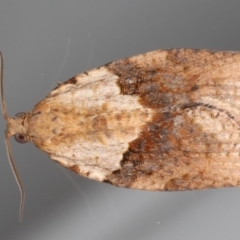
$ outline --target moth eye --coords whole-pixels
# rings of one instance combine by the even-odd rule
[[[20,143],[26,143],[28,141],[25,135],[17,133],[14,135],[15,140]]]
[[[26,114],[24,112],[20,112],[16,114],[15,113],[15,117],[20,117]]]

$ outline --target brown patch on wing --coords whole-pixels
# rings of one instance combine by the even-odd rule
[[[131,95],[138,95],[140,103],[147,108],[155,109],[155,114],[152,121],[144,129],[138,138],[129,144],[129,149],[123,156],[120,169],[109,175],[105,181],[117,186],[150,190],[179,190],[213,188],[227,186],[240,186],[240,135],[238,122],[228,107],[224,107],[226,103],[239,110],[239,91],[237,83],[240,78],[240,54],[229,52],[213,52],[205,50],[177,49],[156,51],[111,63],[105,66],[112,72],[120,77],[118,82],[122,94]],[[205,104],[202,99],[207,99],[214,104]],[[216,99],[223,108],[214,105]]]
[[[236,66],[233,64],[240,59],[240,53],[224,52],[216,52],[205,50],[181,49],[173,49],[171,50],[161,50],[150,52],[123,60],[113,62],[105,66],[113,73],[120,77],[118,83],[121,89],[121,93],[128,95],[137,94],[141,96],[141,103],[145,106],[152,108],[160,108],[179,105],[180,104],[198,101],[198,98],[202,95],[216,94],[223,99],[228,96],[228,90],[234,89],[232,85],[228,85],[220,80],[232,77],[237,78],[237,76],[228,76],[236,73]],[[224,85],[224,93],[222,90]]]
[[[80,169],[78,165],[74,165],[70,167],[67,168],[70,170],[74,172],[79,174],[80,173]]]
[[[58,87],[57,85],[53,90],[55,90],[60,87],[67,84],[76,84],[77,82],[77,81],[76,77],[73,77],[68,80],[62,83],[58,83]]]
[[[107,129],[107,121],[106,117],[100,115],[95,117],[94,117],[92,121],[92,128],[96,131],[103,131]]]
[[[183,111],[170,113],[167,118],[161,114],[156,114],[152,122],[146,126],[140,137],[129,144],[129,150],[123,155],[123,159],[121,163],[121,169],[117,170],[107,177],[106,182],[122,187],[150,190],[186,190],[193,189],[214,188],[226,186],[236,186],[240,184],[239,139],[229,134],[226,139],[219,140],[218,134],[213,133],[209,134],[202,129],[202,126],[195,123],[192,117],[200,112],[204,112],[211,115],[211,110],[203,106],[198,106],[195,111],[186,109]],[[230,118],[224,113],[219,113],[212,116],[214,118],[219,118],[218,114],[222,114],[221,119],[226,120]],[[239,125],[232,123],[232,130],[239,131]],[[223,135],[228,133],[223,130]]]
[[[72,84],[76,84],[77,83],[77,79],[74,77],[72,78],[71,78],[60,85]]]

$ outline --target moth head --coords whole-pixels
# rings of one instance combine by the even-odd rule
[[[3,57],[1,51],[0,54],[0,77],[1,99],[3,115],[7,122],[7,129],[5,132],[5,140],[7,151],[9,162],[19,188],[21,196],[19,215],[19,221],[22,222],[23,216],[23,212],[25,197],[24,189],[15,165],[13,160],[11,148],[9,138],[14,135],[15,139],[19,142],[24,142],[29,139],[27,139],[27,133],[25,124],[25,120],[27,116],[27,113],[23,113],[17,114],[14,118],[10,118],[7,113],[7,109],[4,97],[3,84]]]
[[[25,143],[29,141],[30,140],[27,134],[26,119],[27,121],[27,113],[22,112],[15,114],[15,117],[11,118],[7,117],[7,129],[5,132],[6,137],[8,138],[12,136],[14,136],[15,140],[20,143]]]

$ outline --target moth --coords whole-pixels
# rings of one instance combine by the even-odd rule
[[[158,191],[168,191],[187,190],[236,186],[240,185],[240,53],[189,49],[170,49],[168,50],[158,50],[112,62],[100,67],[80,74],[59,85],[34,107],[32,111],[18,114],[12,118],[7,115],[3,92],[3,76],[1,82],[2,101],[4,116],[7,122],[6,139],[10,161],[22,192],[22,185],[12,160],[9,142],[9,137],[14,136],[17,141],[22,142],[31,141],[40,149],[48,154],[50,158],[67,168],[85,177],[120,187]],[[24,201],[24,193],[21,200]]]

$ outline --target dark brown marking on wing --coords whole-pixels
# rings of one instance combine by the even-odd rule
[[[60,85],[71,84],[76,84],[77,83],[77,79],[74,77],[72,78],[71,78]]]
[[[129,149],[124,153],[120,169],[106,177],[105,182],[118,186],[123,187],[151,190],[181,190],[211,188],[240,185],[240,175],[239,158],[238,144],[240,140],[240,136],[236,139],[224,129],[224,124],[229,123],[234,130],[233,135],[239,131],[238,123],[232,121],[234,117],[230,110],[213,105],[215,104],[201,102],[202,97],[216,98],[223,103],[227,101],[231,104],[238,101],[236,94],[236,86],[223,81],[228,78],[237,80],[239,74],[235,70],[234,62],[240,61],[240,54],[236,52],[216,52],[205,50],[177,49],[151,52],[127,59],[109,63],[106,67],[113,73],[119,77],[118,84],[121,90],[121,94],[139,96],[139,101],[143,107],[150,108],[155,111],[153,119],[145,126],[138,138],[129,143]],[[203,123],[209,121],[204,119],[205,115],[222,125],[223,129],[221,133],[226,139],[218,134],[204,129],[204,124],[198,124],[197,120],[202,118]]]
[[[163,116],[156,114],[154,120],[146,126],[144,130],[138,138],[129,144],[129,150],[123,156],[121,163],[121,169],[114,172],[106,178],[106,182],[122,187],[150,190],[169,190],[167,191],[212,188],[227,186],[235,186],[240,184],[240,177],[231,175],[232,170],[239,171],[234,166],[229,166],[225,161],[239,161],[238,157],[229,158],[229,151],[236,151],[235,148],[237,141],[229,143],[227,142],[220,143],[214,134],[207,134],[203,132],[200,126],[192,123],[190,118],[187,117],[187,109],[180,113],[175,113],[175,117],[170,112],[168,119],[161,120]],[[202,106],[202,111],[209,111]],[[182,124],[175,125],[178,120]],[[184,122],[177,118],[184,118]]]
[[[52,132],[53,134],[57,134],[57,130],[55,129],[53,129]]]
[[[77,81],[76,77],[73,77],[68,80],[62,83],[58,83],[58,85],[52,90],[55,90],[60,87],[67,84],[76,84],[77,82]]]
[[[79,174],[80,172],[79,166],[78,165],[74,165],[70,167],[67,167],[72,171]]]

